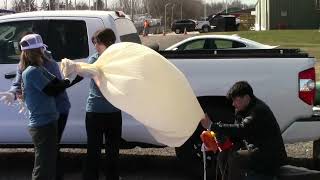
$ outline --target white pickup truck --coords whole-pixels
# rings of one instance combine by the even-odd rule
[[[183,72],[189,81],[204,110],[212,114],[218,119],[232,116],[232,108],[225,98],[226,93],[233,83],[240,80],[247,80],[253,87],[255,94],[269,105],[276,117],[282,131],[283,138],[286,143],[317,140],[320,136],[320,122],[312,118],[312,109],[315,92],[315,71],[314,67],[315,59],[305,54],[290,50],[274,49],[276,50],[240,50],[198,51],[160,52]],[[128,41],[139,43],[141,42],[133,23],[120,12],[108,11],[40,11],[36,12],[20,13],[0,17],[0,91],[8,90],[15,75],[20,52],[18,48],[18,43],[24,31],[33,31],[42,35],[57,62],[63,57],[83,61],[95,51],[90,39],[96,30],[107,27],[113,29],[117,38],[117,42]],[[72,106],[65,131],[62,140],[62,144],[73,145],[86,143],[85,121],[85,105],[88,92],[88,81],[87,79],[67,90],[69,95]],[[18,114],[17,109],[0,104],[0,145],[24,145],[31,144],[31,138],[27,131],[27,117]],[[163,146],[152,137],[144,126],[123,111],[123,128],[122,139],[130,145],[148,145]],[[199,136],[200,129],[182,146],[177,148],[177,155],[181,157],[192,157],[187,154],[194,151],[194,147],[198,146],[200,140]]]

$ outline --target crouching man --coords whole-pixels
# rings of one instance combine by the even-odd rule
[[[273,180],[275,176],[279,173],[280,166],[284,164],[287,157],[280,129],[275,117],[269,107],[262,101],[254,96],[251,86],[246,81],[241,81],[234,84],[228,92],[227,97],[232,100],[232,104],[235,108],[235,120],[233,124],[227,124],[219,122],[211,123],[210,117],[206,116],[201,122],[204,127],[209,129],[217,134],[217,140],[224,140],[229,138],[234,145],[228,150],[220,152],[218,156],[218,165],[221,173],[224,174],[223,179],[232,180],[230,179],[261,180]]]

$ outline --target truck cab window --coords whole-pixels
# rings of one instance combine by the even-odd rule
[[[37,33],[43,36],[43,32],[40,25],[43,21],[14,21],[16,22],[5,23],[1,23],[0,26],[0,63],[3,64],[17,64],[19,61],[20,56],[21,52],[19,46],[20,39],[28,32],[32,32]]]
[[[75,20],[49,20],[48,25],[48,33],[47,37],[48,41],[48,47],[50,51],[52,51],[53,58],[57,61],[61,61],[62,58],[76,59],[85,58],[89,56],[89,52],[88,39],[87,30],[85,21]]]

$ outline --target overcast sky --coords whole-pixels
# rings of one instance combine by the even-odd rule
[[[240,0],[244,3],[249,4],[254,4],[258,1],[256,0]],[[202,0],[205,1],[208,3],[213,2],[220,2],[227,1],[225,0]],[[6,0],[0,0],[0,8],[5,8],[5,4]],[[7,0],[8,4],[8,8],[11,8],[12,5],[12,1],[14,0]],[[88,4],[89,0],[77,0],[77,2],[87,2]],[[110,2],[110,4],[114,2],[116,0],[108,0],[108,5]],[[43,1],[41,0],[34,0],[39,4]],[[95,0],[90,0],[92,5],[92,2],[95,1]],[[232,0],[227,0],[229,2],[232,2]],[[70,1],[74,2],[74,0],[72,0]],[[64,0],[59,0],[62,1],[66,1]]]

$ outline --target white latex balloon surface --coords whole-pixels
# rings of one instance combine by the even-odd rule
[[[172,63],[155,51],[145,46],[134,43],[125,42],[115,44],[109,47],[104,52],[94,64],[76,63],[66,59],[62,60],[62,69],[64,76],[74,72],[86,77],[92,77],[106,99],[116,107],[126,112],[131,115],[138,121],[143,124],[157,141],[168,146],[175,147],[182,145],[194,132],[200,120],[204,117],[204,113],[201,108],[194,93],[183,73],[175,67]]]

